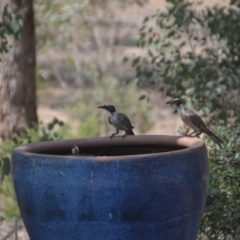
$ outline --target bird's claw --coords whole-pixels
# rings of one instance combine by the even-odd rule
[[[127,135],[128,134],[125,134],[122,136],[123,140],[124,140]]]
[[[183,134],[183,136],[188,137],[195,137],[195,136],[187,134]]]
[[[116,134],[112,134],[110,137],[111,140],[115,135]]]
[[[201,133],[198,133],[194,135],[190,134],[183,134],[183,136],[188,137],[197,137],[201,135]]]

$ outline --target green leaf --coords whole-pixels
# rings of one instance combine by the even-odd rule
[[[144,30],[146,27],[146,25],[143,25],[139,30],[140,32]]]
[[[156,63],[155,62],[158,58],[158,56],[156,56],[152,58],[151,63],[152,64]]]
[[[148,40],[148,44],[151,45],[153,41],[153,38],[151,36]]]
[[[216,91],[219,95],[221,93],[225,91],[226,91],[227,87],[226,85],[221,84],[217,86]]]
[[[59,126],[64,126],[64,122],[63,121],[59,121]]]
[[[47,126],[48,131],[49,130],[52,130],[54,127],[54,123],[49,123]]]
[[[133,58],[132,64],[132,67],[134,67],[138,64],[140,60],[140,56],[138,58],[137,56],[134,60]]]
[[[175,36],[176,30],[173,30],[169,31],[169,33],[167,35],[168,38],[172,37],[174,34]]]
[[[10,173],[11,166],[10,159],[11,158],[6,157],[2,158],[3,165],[2,163],[3,166],[2,167],[2,175],[9,175]]]
[[[140,44],[140,45],[142,49],[145,45],[146,41],[144,39]]]
[[[149,48],[148,51],[148,55],[152,57],[154,57],[154,56],[151,50]]]
[[[194,87],[191,87],[185,90],[186,95],[190,95],[194,93],[195,89]]]
[[[142,100],[146,98],[146,95],[144,94],[140,96],[139,99],[140,100]]]
[[[130,79],[126,79],[123,81],[123,85],[126,85],[130,83],[132,81]]]
[[[143,20],[143,24],[149,21],[149,17],[147,15]]]
[[[127,57],[123,57],[122,63],[124,63],[128,61],[130,59]]]
[[[206,87],[208,88],[212,88],[214,84],[214,81],[209,81],[208,83],[207,81]]]

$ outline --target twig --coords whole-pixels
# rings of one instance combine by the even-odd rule
[[[14,229],[15,227],[14,231],[15,229],[15,240],[18,240],[18,219],[15,219],[15,224]]]
[[[15,226],[14,229],[8,232],[7,235],[4,236],[3,239],[0,240],[8,240],[15,232]],[[24,227],[21,225],[19,227],[18,225],[18,230],[20,230]]]

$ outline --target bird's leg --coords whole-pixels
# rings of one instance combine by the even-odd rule
[[[124,141],[125,137],[128,135],[125,131],[125,133],[122,137]]]
[[[188,134],[184,134],[184,136],[188,137],[193,136],[191,135],[197,132],[195,131],[191,132],[193,133]]]
[[[191,137],[199,137],[197,136],[201,135],[202,132],[199,132],[195,131],[190,134],[184,136]],[[194,133],[198,133],[196,135],[192,136]]]
[[[186,136],[190,137],[191,136],[195,133],[197,132],[195,131],[193,131],[193,132],[187,135]]]
[[[111,140],[115,135],[119,133],[119,131],[120,130],[116,129],[116,133],[113,133],[110,137]]]
[[[195,137],[199,137],[197,136],[201,135],[202,132],[200,132],[194,131],[197,132],[196,135],[192,136]],[[192,132],[191,136],[193,134]]]

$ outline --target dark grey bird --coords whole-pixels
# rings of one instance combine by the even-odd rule
[[[116,131],[116,133],[114,133],[109,137],[112,138],[117,134],[118,134],[120,130],[123,131],[125,131],[125,134],[121,137],[125,138],[127,134],[128,135],[135,135],[132,129],[134,128],[132,125],[130,120],[125,114],[116,112],[116,110],[114,106],[112,105],[105,105],[97,107],[99,108],[107,110],[111,114],[108,118],[109,123],[113,125],[115,127]]]
[[[213,141],[216,144],[221,148],[223,147],[223,140],[221,139],[217,136],[210,130],[209,130],[204,122],[199,115],[192,110],[185,107],[182,103],[181,99],[179,98],[174,98],[169,101],[165,103],[168,104],[174,104],[177,106],[177,110],[182,120],[186,125],[194,130],[195,131],[190,134],[186,136],[190,136],[194,134],[195,133],[199,133],[196,135],[201,135],[199,134],[204,133],[208,135]]]

